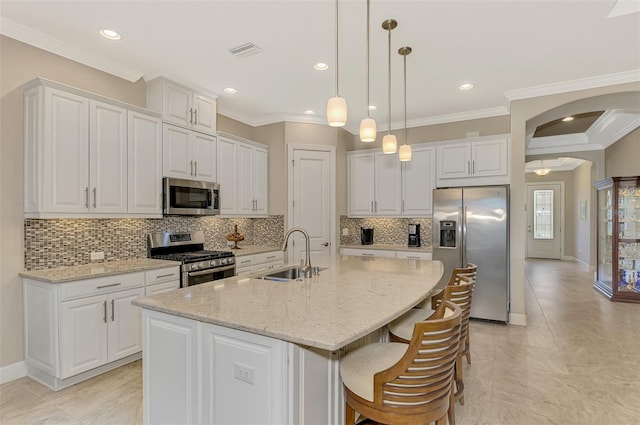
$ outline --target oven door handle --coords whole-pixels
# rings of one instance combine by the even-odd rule
[[[220,267],[212,268],[200,271],[193,272],[189,272],[187,273],[189,277],[194,277],[209,274],[216,272],[228,271],[229,270],[235,269],[235,265],[231,265],[231,266]]]

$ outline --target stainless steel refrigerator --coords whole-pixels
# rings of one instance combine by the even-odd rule
[[[483,186],[456,188],[434,189],[433,194],[433,259],[444,262],[444,274],[439,286],[446,285],[453,267],[463,267],[469,262],[478,265],[477,279],[472,301],[471,318],[508,322],[509,308],[509,186]]]

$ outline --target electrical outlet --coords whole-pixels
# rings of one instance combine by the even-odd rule
[[[90,256],[90,260],[93,261],[95,261],[104,260],[105,256],[104,257],[104,252],[91,252]]]
[[[239,380],[252,384],[254,383],[254,369],[253,367],[234,362],[234,377]]]
[[[342,231],[342,236],[348,236],[349,234],[349,229],[347,228],[343,228]]]

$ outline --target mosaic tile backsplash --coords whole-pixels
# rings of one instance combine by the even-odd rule
[[[340,216],[340,229],[348,228],[349,235],[340,237],[341,244],[360,244],[360,227],[374,227],[374,244],[406,245],[408,241],[408,224],[420,224],[421,247],[431,246],[432,242],[432,218],[349,218],[346,216]]]
[[[25,269],[29,271],[86,264],[90,262],[90,252],[104,251],[106,261],[120,260],[147,257],[147,245],[146,238],[148,233],[168,231],[189,231],[202,230],[205,235],[205,249],[213,250],[226,248],[226,235],[234,231],[234,225],[238,224],[238,231],[246,237],[240,245],[256,245],[279,246],[283,243],[284,227],[284,215],[277,215],[266,218],[177,217],[167,217],[160,219],[25,219]]]

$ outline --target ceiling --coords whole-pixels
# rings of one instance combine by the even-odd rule
[[[251,1],[0,1],[0,33],[133,81],[164,75],[220,95],[219,113],[255,126],[286,120],[325,123],[324,113],[327,99],[335,94],[335,3],[329,0]],[[401,128],[403,120],[402,59],[397,53],[399,46],[412,46],[413,52],[407,58],[407,117],[409,127],[507,114],[510,100],[640,80],[640,17],[637,0],[541,1],[441,1],[371,0],[371,104],[378,106],[371,114],[378,122],[378,130],[387,129],[387,33],[380,27],[383,20],[394,17],[399,25],[392,33],[392,128]],[[340,93],[349,104],[348,130],[356,134],[360,120],[366,115],[366,1],[341,0],[339,6]],[[257,44],[262,52],[241,59],[231,54],[228,49],[250,42]],[[111,28],[123,34],[120,41],[108,41],[97,34],[100,28]],[[329,71],[315,71],[312,64],[321,61],[329,64]],[[460,91],[457,86],[468,81],[476,85],[472,90]],[[223,92],[224,87],[237,87],[238,93],[232,96]],[[313,116],[303,114],[308,108],[318,112]]]

